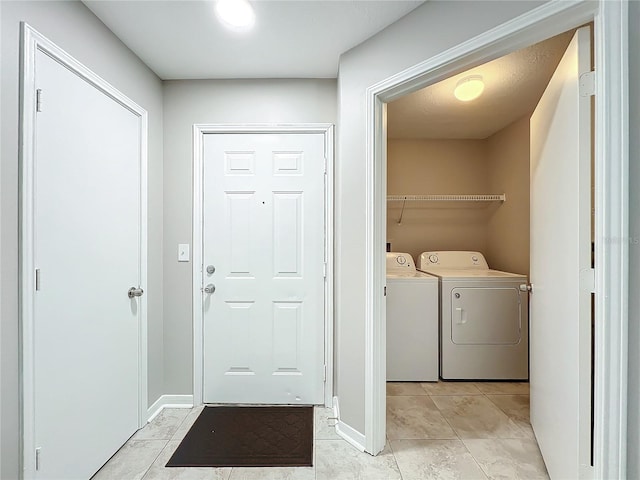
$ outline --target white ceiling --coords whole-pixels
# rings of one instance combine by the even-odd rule
[[[83,0],[86,6],[162,79],[279,78],[337,78],[339,56],[399,19],[421,4],[423,0],[253,0],[256,16],[256,26],[249,32],[240,33],[228,30],[218,22],[213,11],[213,0],[171,0],[153,1]]]
[[[389,104],[387,111],[388,136],[392,138],[471,139],[484,139],[533,111],[573,35],[571,31],[535,45],[515,52],[415,92]],[[452,93],[459,79],[471,74],[480,74],[484,77],[485,89],[481,97],[471,102],[459,102]]]

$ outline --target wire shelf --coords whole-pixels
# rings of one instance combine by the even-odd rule
[[[465,202],[488,202],[499,201],[503,202],[506,201],[506,194],[478,194],[464,195],[452,194],[450,195],[387,195],[387,201],[446,201],[450,201],[454,202],[458,201]]]

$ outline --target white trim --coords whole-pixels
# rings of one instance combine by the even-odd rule
[[[595,453],[594,478],[624,478],[626,474],[626,416],[628,293],[628,245],[623,241],[616,243],[610,240],[628,238],[628,19],[626,2],[602,0],[598,2],[574,1],[550,2],[368,88],[366,93],[367,109],[366,123],[367,152],[366,190],[367,194],[366,229],[367,241],[366,290],[365,427],[367,451],[376,455],[385,445],[384,383],[386,379],[384,362],[386,317],[382,292],[385,281],[383,273],[385,247],[386,213],[383,200],[386,195],[386,153],[382,142],[386,137],[384,103],[450,76],[454,73],[481,64],[595,19],[595,51],[597,68],[596,137],[596,267],[597,277],[596,310]]]
[[[161,395],[155,403],[149,407],[146,412],[146,423],[150,422],[165,409],[170,408],[193,408],[193,395]]]
[[[34,399],[34,374],[33,349],[34,333],[33,329],[34,277],[34,186],[33,182],[35,155],[35,124],[36,82],[35,65],[37,52],[41,51],[117,102],[140,118],[140,206],[140,237],[141,255],[139,272],[141,285],[146,289],[147,273],[147,140],[148,117],[145,110],[30,26],[22,21],[21,44],[22,57],[20,77],[20,186],[20,263],[19,298],[20,343],[21,347],[20,366],[21,402],[20,427],[21,471],[24,478],[32,478],[35,474],[34,455],[29,454],[35,450]],[[147,416],[147,295],[140,299],[138,363],[139,386],[138,399],[138,427],[144,426]]]
[[[333,395],[334,315],[333,307],[334,289],[334,170],[334,125],[325,123],[311,123],[307,124],[193,124],[193,279],[192,284],[193,298],[193,398],[195,406],[203,403],[203,384],[204,380],[203,361],[203,323],[202,302],[203,230],[203,154],[203,138],[204,134],[229,133],[274,133],[278,134],[297,133],[323,134],[325,141],[326,175],[325,196],[325,260],[327,264],[327,274],[325,279],[324,348],[324,358],[326,369],[324,392],[324,404],[329,408],[332,404]]]
[[[334,396],[333,399],[333,407],[332,405],[333,414],[334,418],[339,420],[340,417],[339,400],[338,396]]]
[[[366,440],[364,435],[342,421],[338,421],[335,426],[336,432],[339,436],[351,445],[361,452],[367,452],[364,445]]]
[[[340,416],[339,401],[337,396],[333,398],[333,406],[334,416],[337,420],[335,427],[335,430],[338,435],[347,442],[361,452],[365,452],[365,436],[347,424],[340,420]]]
[[[594,450],[596,467],[595,478],[627,478],[627,415],[628,299],[629,231],[629,165],[628,14],[628,2],[614,2],[603,0],[596,18],[595,52],[596,76],[596,159],[595,174],[597,179],[595,192],[596,226],[596,270],[596,329],[595,406],[596,430]]]
[[[204,217],[203,204],[203,176],[204,168],[203,133],[198,125],[194,125],[192,130],[193,152],[193,218],[192,281],[193,342],[193,401],[195,405],[203,404],[204,366],[204,360],[203,341],[204,337],[202,303],[203,271],[203,221]]]
[[[325,262],[326,266],[325,287],[325,330],[324,334],[325,356],[325,406],[331,406],[333,401],[334,371],[334,248],[334,158],[335,154],[334,125],[325,125],[325,149],[326,167],[325,180]]]

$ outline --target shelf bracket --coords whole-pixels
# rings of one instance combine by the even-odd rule
[[[400,225],[402,224],[402,220],[405,206],[406,202],[406,196],[403,200],[402,208],[401,211],[400,216],[398,221],[398,225]]]

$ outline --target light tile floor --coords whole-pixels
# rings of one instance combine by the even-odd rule
[[[436,383],[387,383],[387,447],[376,457],[360,452],[336,435],[331,409],[315,408],[314,466],[306,468],[168,468],[164,466],[201,411],[202,407],[191,409],[167,409],[132,437],[93,478],[99,480],[414,480],[441,479],[549,479],[529,422],[529,391],[527,383],[477,382],[440,382]]]

